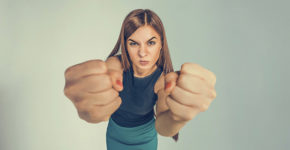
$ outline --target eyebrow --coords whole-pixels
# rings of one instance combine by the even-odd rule
[[[157,37],[153,37],[148,40],[149,41],[153,39]],[[131,39],[128,39],[134,42],[139,43]]]

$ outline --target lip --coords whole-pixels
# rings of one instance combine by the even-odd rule
[[[141,65],[146,65],[150,62],[148,61],[141,61],[143,60],[139,61]]]

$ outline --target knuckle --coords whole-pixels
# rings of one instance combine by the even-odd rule
[[[184,119],[186,121],[192,120],[193,116],[194,115],[188,114],[187,114]]]
[[[212,71],[212,75],[214,79],[215,80],[216,80],[216,76]]]
[[[202,67],[198,64],[188,62],[183,64],[182,64],[181,68],[181,72],[186,73],[191,73],[195,71],[196,70],[198,70]]]
[[[195,65],[193,63],[185,62],[186,63],[182,64],[182,67],[187,67],[191,65]]]
[[[179,74],[178,81],[180,80],[184,81],[182,80],[186,80],[186,75],[181,74],[180,76]]]
[[[217,91],[213,90],[211,92],[211,98],[214,98],[212,99],[216,98],[216,92]]]
[[[189,120],[192,120],[195,116],[195,114],[194,113],[190,113]]]
[[[64,72],[66,78],[68,78],[68,74],[69,74],[74,70],[83,65],[81,64],[83,63],[78,63],[80,64],[76,64],[69,67],[65,70],[65,74]]]
[[[86,111],[88,111],[87,105],[85,100],[79,100],[79,101],[74,103],[76,108],[77,108],[77,110],[81,112]]]
[[[68,75],[69,69],[66,69],[64,73],[65,79],[69,78],[68,77]]]
[[[99,68],[102,72],[106,72],[108,68],[107,67],[105,63],[106,62],[101,61],[103,62],[101,62],[97,65],[100,65],[98,66]]]
[[[181,70],[183,70],[187,68],[189,64],[190,63],[185,63],[181,65]]]
[[[204,112],[208,109],[208,105],[207,104],[203,104],[200,109],[203,113]]]
[[[192,119],[194,116],[192,112],[192,110],[187,109],[186,113],[182,116],[184,116],[184,120],[187,121],[192,120]]]
[[[208,98],[213,99],[216,97],[216,93],[214,89],[210,89],[209,91],[208,89],[207,96]]]
[[[67,88],[64,88],[63,92],[65,96],[69,99],[74,102],[75,100],[73,99],[76,99],[75,96],[74,96],[72,91],[71,88],[65,87]]]
[[[119,97],[119,92],[118,92],[114,89],[113,88],[111,89],[112,93],[109,94],[112,95],[114,96],[112,97]]]
[[[187,67],[200,67],[200,65],[195,63],[186,62],[185,64],[184,62],[184,66]]]
[[[115,98],[114,97],[113,104],[114,102],[113,106],[115,110],[116,109],[117,110],[120,106],[122,103],[122,101],[120,97],[119,96]]]
[[[64,76],[66,80],[69,80],[69,75],[72,69],[72,67],[70,67],[66,69],[64,73]]]
[[[63,91],[65,96],[68,98],[74,103],[81,101],[80,94],[78,92],[74,92],[75,90],[71,87],[73,86],[67,86],[69,87],[65,87]]]
[[[209,70],[208,73],[209,71],[210,76],[214,79],[216,79],[216,76],[213,72]]]
[[[69,67],[65,70],[65,74],[68,74],[74,67],[75,66],[71,66]]]
[[[78,114],[79,118],[80,118],[86,121],[90,120],[90,115],[88,111],[84,110],[82,111],[78,110]]]
[[[93,60],[89,60],[87,61],[83,64],[83,68],[84,68],[91,71],[88,72],[93,73],[103,73],[107,72],[107,68],[106,64],[103,60],[97,59]]]
[[[120,96],[117,97],[118,105],[120,106],[122,104],[122,100]]]
[[[105,62],[99,59],[95,60],[93,60],[93,62],[96,66],[96,68],[97,68],[99,72],[107,72],[107,67]]]
[[[95,115],[95,113],[89,110],[83,110],[85,111],[80,111],[79,116],[80,118],[88,122],[89,123],[93,123],[97,120],[98,116],[99,115]]]
[[[69,89],[69,87],[68,89],[67,87],[63,89],[63,92],[66,97],[70,97],[71,93]]]

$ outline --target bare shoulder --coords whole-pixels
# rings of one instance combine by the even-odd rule
[[[163,88],[165,83],[164,82],[164,72],[162,72],[155,84],[154,87],[154,92],[156,93],[161,89]]]
[[[110,57],[105,61],[107,65],[108,69],[117,70],[124,72],[123,71],[123,67],[121,61],[118,56],[120,55],[116,56],[112,56]]]

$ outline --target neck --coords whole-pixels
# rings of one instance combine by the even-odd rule
[[[151,69],[147,70],[144,70],[136,68],[133,66],[134,72],[134,76],[137,77],[145,77],[151,74],[157,69],[157,65],[154,65]]]

